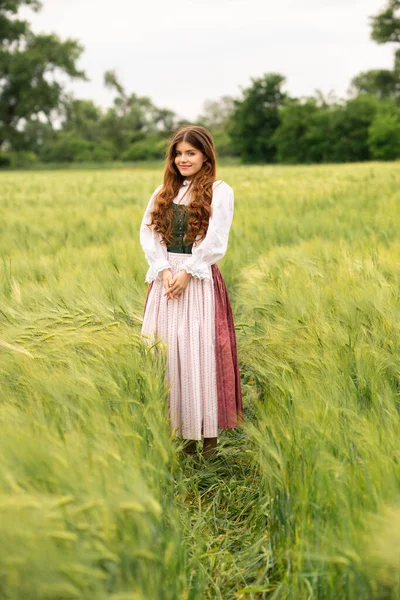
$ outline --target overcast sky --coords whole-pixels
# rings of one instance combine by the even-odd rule
[[[25,9],[23,15],[28,17],[37,32],[56,32],[62,37],[76,37],[85,47],[78,65],[85,70],[90,82],[76,82],[70,87],[77,97],[88,98],[103,106],[111,105],[112,93],[103,86],[103,75],[106,70],[115,69],[125,89],[141,96],[149,96],[158,107],[172,109],[180,116],[194,121],[202,110],[205,99],[216,100],[225,94],[240,98],[241,89],[251,84],[251,78],[261,77],[265,72],[279,72],[288,79],[284,90],[295,96],[312,95],[317,88],[328,94],[332,89],[339,96],[345,97],[352,77],[361,71],[376,68],[393,68],[393,45],[378,45],[370,39],[369,16],[376,15],[388,0],[173,0],[42,0],[43,8],[37,15]]]

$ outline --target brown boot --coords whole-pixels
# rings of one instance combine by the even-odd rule
[[[196,448],[197,440],[184,440],[185,443],[183,447],[183,450],[185,454],[193,455],[196,454]]]
[[[211,438],[204,438],[203,451],[203,455],[205,459],[209,459],[215,452],[217,445],[217,437],[213,437]]]

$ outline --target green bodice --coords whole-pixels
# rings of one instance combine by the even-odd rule
[[[172,202],[173,212],[174,217],[173,222],[172,240],[170,244],[167,244],[167,249],[169,252],[191,254],[193,244],[183,244],[183,238],[188,228],[188,211],[185,205]]]

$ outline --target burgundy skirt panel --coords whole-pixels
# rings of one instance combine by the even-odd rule
[[[242,395],[241,391],[236,339],[233,315],[226,285],[221,272],[217,264],[213,264],[211,267],[214,284],[215,304],[215,321],[216,335],[215,339],[217,384],[218,392],[218,425],[220,429],[235,428],[243,419]]]
[[[237,349],[236,336],[233,315],[226,285],[221,272],[217,264],[213,264],[211,268],[214,285],[215,305],[215,337],[216,371],[218,399],[218,429],[236,428],[244,419]],[[149,295],[153,282],[148,286],[144,308],[145,312]]]

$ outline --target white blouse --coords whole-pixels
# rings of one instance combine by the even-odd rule
[[[200,235],[197,236],[192,248],[192,254],[188,254],[187,260],[183,262],[180,268],[185,270],[193,276],[202,279],[212,279],[211,266],[223,257],[227,251],[229,233],[234,213],[234,194],[232,188],[223,181],[219,180],[214,182],[210,216],[208,228],[205,238],[199,241]],[[155,232],[153,228],[149,228],[146,224],[150,222],[150,214],[154,207],[155,197],[163,186],[159,185],[151,196],[140,227],[140,242],[149,266],[146,276],[145,281],[149,283],[154,280],[162,277],[162,270],[172,267],[168,261],[168,252],[166,246],[161,244],[161,235]],[[189,180],[185,179],[173,202],[178,203],[186,191]],[[190,202],[190,189],[183,198],[182,203],[186,205]]]

